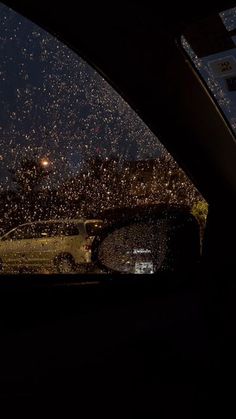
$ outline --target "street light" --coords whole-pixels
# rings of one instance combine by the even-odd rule
[[[46,158],[42,158],[40,162],[41,166],[44,168],[48,168],[49,164],[50,166],[50,161]]]

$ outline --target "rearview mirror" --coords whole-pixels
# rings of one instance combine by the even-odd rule
[[[154,274],[161,271],[171,271],[188,269],[199,261],[200,257],[200,231],[198,223],[189,211],[176,208],[161,209],[153,211],[150,208],[140,213],[136,211],[132,217],[122,218],[103,229],[102,233],[96,238],[93,244],[92,254],[93,260],[103,270],[125,274]]]

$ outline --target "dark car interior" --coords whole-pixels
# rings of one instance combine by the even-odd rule
[[[0,284],[0,366],[0,396],[3,403],[7,403],[9,410],[19,404],[26,412],[30,402],[34,402],[34,412],[41,409],[45,413],[49,405],[55,414],[65,407],[68,417],[74,412],[79,417],[172,417],[176,415],[192,417],[207,416],[213,418],[217,412],[227,417],[234,405],[235,391],[236,308],[234,239],[236,232],[235,206],[236,202],[236,144],[234,135],[226,119],[181,46],[181,36],[194,41],[192,26],[236,5],[233,1],[216,1],[212,4],[200,0],[194,4],[181,1],[174,4],[155,4],[149,1],[103,2],[40,2],[4,0],[5,4],[56,36],[96,68],[134,109],[161,141],[185,171],[209,204],[207,223],[200,254],[200,232],[194,220],[182,210],[158,207],[148,211],[148,224],[163,220],[176,226],[176,235],[168,236],[169,249],[168,264],[172,261],[171,269],[164,269],[151,275],[120,275],[112,264],[104,275],[1,275]],[[99,259],[100,246],[110,233],[135,221],[145,223],[147,214],[137,209],[111,221],[95,242],[93,252],[95,261]],[[199,31],[199,44],[210,42],[211,36]],[[99,260],[100,267],[104,269],[104,261]]]

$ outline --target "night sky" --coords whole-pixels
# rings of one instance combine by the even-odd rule
[[[0,159],[0,186],[4,189],[12,187],[9,169],[18,168],[24,157],[39,159],[46,157],[52,164],[53,170],[47,182],[49,187],[53,187],[65,179],[79,172],[90,157],[97,156],[104,158],[117,157],[121,160],[145,159],[157,157],[163,149],[158,140],[141,121],[132,110],[97,73],[73,52],[46,32],[0,3]]]

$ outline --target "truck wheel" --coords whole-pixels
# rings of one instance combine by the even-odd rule
[[[58,273],[69,273],[74,272],[75,268],[75,262],[73,256],[69,254],[62,254],[58,256],[57,256],[54,261],[54,264],[56,268]]]

